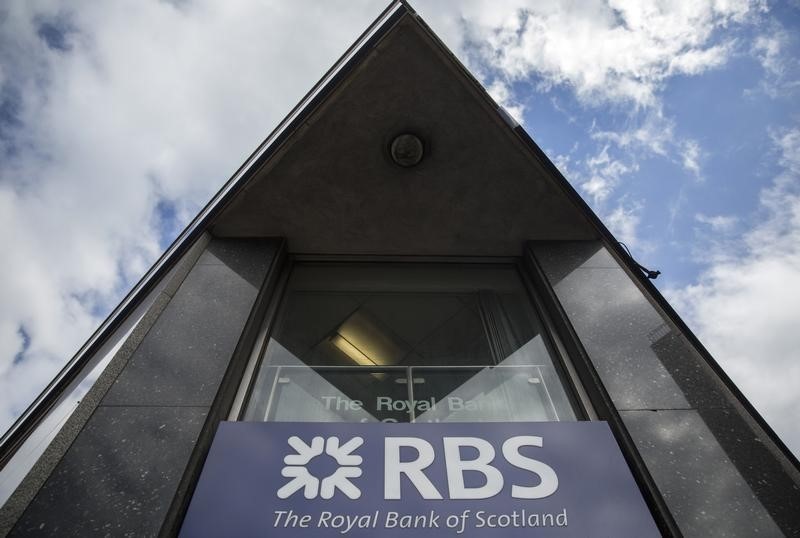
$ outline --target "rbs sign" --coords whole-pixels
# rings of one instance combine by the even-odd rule
[[[573,423],[389,424],[295,423],[222,423],[216,436],[181,531],[181,536],[265,536],[288,537],[360,536],[364,537],[471,536],[557,536],[660,536],[606,423],[596,422]]]
[[[442,443],[447,477],[448,497],[452,499],[488,499],[500,493],[504,485],[504,478],[501,472],[492,465],[496,455],[493,446],[485,439],[474,437],[442,437]],[[385,442],[384,499],[401,499],[400,475],[405,475],[424,499],[442,499],[442,495],[424,473],[425,469],[434,463],[435,453],[433,445],[423,439],[412,437],[386,437]],[[511,497],[521,499],[539,499],[553,494],[558,486],[558,479],[554,470],[546,464],[523,455],[520,450],[523,446],[542,447],[542,438],[535,436],[513,436],[502,443],[502,454],[506,461],[517,469],[531,472],[537,476],[539,483],[534,486],[511,485]],[[470,487],[465,486],[465,473],[472,471],[482,475],[483,486]],[[400,452],[403,447],[410,447],[417,451],[418,457],[410,461],[401,461]],[[476,451],[477,457],[465,460],[462,449]]]
[[[351,500],[361,498],[361,490],[349,479],[361,476],[361,457],[352,453],[365,442],[362,437],[354,437],[340,447],[339,437],[330,437],[326,440],[317,436],[308,444],[295,435],[287,440],[296,453],[285,456],[282,475],[292,479],[277,491],[277,497],[285,499],[302,489],[306,499],[314,499],[320,491],[322,499],[331,499],[337,489]],[[449,499],[487,499],[501,492],[504,482],[503,475],[492,464],[496,451],[488,441],[474,437],[442,437]],[[441,494],[424,472],[435,460],[434,446],[424,439],[413,437],[385,437],[384,442],[384,499],[401,499],[401,476],[405,476],[424,499],[443,499]],[[554,470],[546,464],[520,454],[522,446],[542,447],[542,438],[534,436],[514,436],[503,443],[502,452],[507,462],[520,469],[535,473],[541,483],[531,487],[516,485],[511,486],[511,497],[523,499],[536,499],[546,497],[555,492],[558,486],[558,480]],[[339,467],[321,481],[310,473],[307,467],[313,459],[323,455],[323,447],[325,453],[335,459]],[[483,486],[466,487],[464,474],[469,471],[483,475]],[[415,460],[403,461],[400,455],[403,448],[416,450]],[[462,459],[462,448],[477,450],[477,458],[467,460]]]

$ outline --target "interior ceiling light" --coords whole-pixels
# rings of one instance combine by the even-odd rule
[[[359,349],[340,334],[336,333],[331,339],[331,341],[339,350],[343,352],[352,360],[358,364],[364,366],[378,366],[377,362],[365,354]]]
[[[355,362],[363,366],[386,366],[398,363],[408,352],[398,338],[392,334],[390,330],[364,311],[358,310],[346,319],[336,330],[331,339],[331,343]]]
[[[395,137],[391,143],[390,148],[390,153],[392,158],[395,163],[403,167],[411,167],[417,165],[422,159],[424,155],[424,145],[422,141],[418,136],[406,132]]]

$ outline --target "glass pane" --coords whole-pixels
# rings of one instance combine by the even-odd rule
[[[513,265],[355,264],[299,264],[295,267],[244,416],[248,420],[291,421],[403,422],[414,421],[517,421],[576,420],[541,331],[541,327]]]
[[[390,421],[406,421],[406,410],[404,405],[408,399],[405,369],[383,370],[364,368],[346,368],[338,369],[291,367],[270,367],[273,378],[272,400],[265,418],[272,421],[372,422],[377,420]]]
[[[427,422],[529,421],[547,421],[558,420],[558,416],[548,395],[539,367],[535,366],[502,367],[490,368],[444,368],[440,369],[418,368],[412,369],[414,381],[414,398],[431,403],[430,409],[416,416],[416,421]]]

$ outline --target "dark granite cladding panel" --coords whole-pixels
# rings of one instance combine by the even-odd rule
[[[10,536],[86,537],[97,536],[156,536],[171,502],[188,459],[208,413],[205,408],[121,407],[99,407],[77,439],[11,532]]]
[[[69,417],[14,493],[0,510],[0,536],[5,536],[10,530],[47,480],[79,434],[88,422],[102,398],[117,377],[170,300],[168,294],[160,293],[130,335],[124,342],[112,359]]]
[[[771,495],[756,493],[731,459],[731,455],[719,442],[716,432],[735,429],[741,449],[764,450],[748,430],[736,429],[735,417],[729,410],[714,410],[704,415],[694,410],[671,411],[622,411],[621,415],[681,530],[687,538],[715,536],[746,537],[757,536],[774,537],[785,536],[777,522],[781,522],[786,535],[794,535],[791,529],[798,530],[797,494],[765,484],[772,491]],[[776,478],[786,482],[785,473],[776,477],[765,475],[764,479]],[[763,463],[752,459],[748,464],[757,467]],[[794,518],[794,525],[786,518]]]
[[[230,239],[213,239],[197,261],[197,265],[205,265],[209,264],[224,265],[228,267],[255,287],[259,288],[280,244],[278,240]]]
[[[154,536],[159,533],[228,366],[266,274],[275,257],[279,242],[268,240],[224,240],[214,239],[191,270],[136,349],[86,424],[36,495],[12,531],[13,536]]]
[[[541,242],[536,244],[535,253],[545,274],[549,281],[555,283],[559,282],[567,275],[577,268],[601,268],[612,269],[618,267],[617,263],[602,245],[596,241],[568,242]]]
[[[647,409],[713,407],[729,406],[723,387],[711,370],[696,354],[682,337],[675,333],[623,270],[578,266],[553,284],[556,294],[618,409]]]
[[[639,288],[598,242],[533,243],[533,250],[590,359],[601,378],[679,527],[686,536],[800,536],[800,490],[791,466],[728,390],[703,358],[683,336],[671,327]]]
[[[256,287],[227,265],[196,265],[104,399],[103,405],[150,405],[165,406],[176,405],[209,406],[215,395],[258,292]]]

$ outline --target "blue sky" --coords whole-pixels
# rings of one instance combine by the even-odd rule
[[[796,453],[800,451],[800,434],[795,430],[800,402],[800,121],[800,3],[747,0],[696,0],[689,2],[468,0],[414,3],[427,22],[527,130],[641,264],[663,271],[656,283],[725,368]],[[179,231],[386,4],[370,0],[262,2],[194,0],[176,1],[63,2],[12,0],[0,6],[0,239],[5,255],[0,272],[0,430],[14,420]]]

